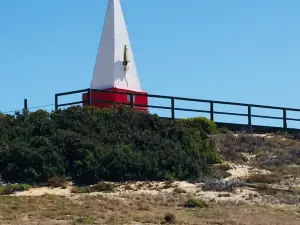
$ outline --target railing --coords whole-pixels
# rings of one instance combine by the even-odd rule
[[[116,91],[108,90],[86,89],[79,90],[61,93],[55,94],[55,107],[56,111],[59,107],[81,104],[85,102],[89,105],[96,102],[107,103],[123,104],[125,103],[102,101],[92,101],[91,96],[91,92],[106,92],[124,94],[130,95],[130,100],[129,104],[125,104],[134,107],[145,107],[159,109],[165,109],[170,110],[171,114],[171,119],[175,119],[175,112],[178,111],[192,112],[201,113],[205,113],[209,114],[209,119],[214,121],[214,115],[228,115],[233,116],[248,117],[248,121],[247,126],[250,132],[253,128],[252,121],[253,118],[260,118],[267,119],[282,120],[282,130],[294,129],[292,128],[288,128],[287,123],[289,121],[295,121],[300,122],[300,119],[287,117],[287,112],[300,112],[300,109],[270,106],[253,104],[236,103],[234,102],[218,101],[198,99],[158,95],[137,93]],[[146,105],[136,104],[133,102],[134,96],[147,96],[148,98],[169,99],[170,101],[170,106]],[[176,100],[179,101],[206,103],[210,104],[209,110],[205,110],[185,108],[175,107]],[[59,104],[58,99],[61,95],[62,96],[77,94],[80,93],[88,93],[88,101],[79,101],[67,103]],[[247,113],[235,113],[231,112],[215,111],[214,108],[218,104],[223,105],[238,106],[247,108]],[[282,111],[282,116],[271,116],[252,114],[252,109],[254,108],[267,109],[278,110]]]

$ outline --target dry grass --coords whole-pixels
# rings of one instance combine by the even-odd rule
[[[242,154],[245,153],[253,153],[260,150],[261,149],[265,146],[265,138],[246,134],[242,134],[236,135],[235,134],[231,132],[226,132],[228,133],[219,133],[215,138],[216,147],[219,149],[222,156],[224,160],[243,164],[248,162],[249,160]]]
[[[116,199],[106,198],[102,196],[84,196],[77,199],[70,199],[57,196],[46,195],[41,197],[16,197],[0,196],[0,224],[104,224],[108,225],[115,224],[184,224],[188,225],[197,224],[241,225],[279,224],[283,225],[287,224],[294,225],[299,224],[300,220],[297,209],[285,209],[269,208],[262,206],[239,205],[228,203],[219,204],[213,203],[203,203],[203,201],[199,201],[201,206],[200,208],[194,204],[198,199],[189,200],[197,208],[185,208],[181,205],[180,200],[178,195],[165,196],[165,201],[161,200],[162,196],[129,196],[123,199]]]
[[[177,187],[173,189],[173,193],[180,194],[188,192],[186,190],[182,188]]]
[[[224,160],[236,163],[243,164],[247,164],[258,168],[276,171],[281,174],[288,173],[296,171],[288,168],[292,165],[300,166],[300,141],[298,139],[292,138],[288,136],[277,135],[275,134],[262,136],[258,136],[249,134],[234,134],[230,132],[225,133],[220,133],[214,137],[216,146],[219,150]],[[299,167],[296,172],[292,173],[296,176],[300,176],[300,167]],[[251,159],[247,158],[246,155],[252,155]],[[276,168],[280,167],[284,170],[281,171]]]
[[[176,183],[175,185],[173,181],[167,181],[163,184],[162,189],[167,189],[175,187],[176,188],[177,187]]]
[[[251,183],[258,183],[273,184],[280,181],[278,177],[276,175],[272,174],[252,173],[254,174],[251,174],[245,178],[245,181]]]

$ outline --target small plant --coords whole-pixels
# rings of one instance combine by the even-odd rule
[[[208,204],[203,201],[202,199],[196,198],[192,198],[188,200],[187,200],[184,205],[184,207],[189,208],[203,208],[208,207]]]
[[[92,192],[90,187],[88,186],[78,187],[76,186],[72,188],[71,191],[73,193],[91,193]]]
[[[27,184],[10,184],[0,187],[0,195],[8,195],[13,194],[19,191],[25,191],[31,188],[31,186]]]
[[[292,193],[295,194],[300,194],[300,187],[298,186],[292,186],[291,189]]]
[[[166,223],[170,224],[174,223],[176,218],[174,214],[172,213],[168,213],[170,212],[166,213],[164,217],[164,221],[161,223],[166,224]]]
[[[73,225],[86,224],[93,224],[94,221],[95,220],[89,217],[79,217],[81,218],[74,219],[71,224]]]
[[[100,182],[95,185],[91,186],[92,192],[114,192],[116,187],[116,185],[111,183],[101,182]]]

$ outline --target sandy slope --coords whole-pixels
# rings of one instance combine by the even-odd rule
[[[185,190],[189,194],[194,196],[198,196],[205,200],[212,201],[210,200],[221,201],[235,201],[233,202],[243,201],[260,202],[259,194],[257,191],[246,188],[238,189],[233,192],[223,192],[203,191],[201,187],[204,183],[200,183],[178,182],[179,181],[172,183],[172,187],[166,188],[164,187],[165,183],[163,182],[139,182],[122,184],[117,188],[115,192],[111,193],[103,193],[97,192],[86,194],[85,195],[94,195],[101,194],[105,196],[112,197],[118,197],[127,194],[138,195],[145,194],[156,195],[161,194],[172,193],[176,187]],[[72,184],[70,183],[68,187],[64,189],[62,188],[56,188],[44,187],[32,188],[27,191],[21,192],[17,192],[11,196],[40,196],[48,194],[49,195],[55,195],[68,197],[75,198],[84,195],[82,194],[75,194],[71,192]],[[224,179],[226,181],[246,176],[255,171],[259,171],[265,173],[268,171],[261,171],[250,167],[245,165],[237,165],[231,164],[232,168],[228,172],[232,175]],[[127,186],[130,186],[130,190],[125,190]],[[252,196],[251,198],[248,196]]]

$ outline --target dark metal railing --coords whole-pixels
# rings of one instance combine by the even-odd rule
[[[167,109],[171,111],[171,119],[175,119],[175,112],[178,111],[205,113],[209,114],[209,119],[214,121],[214,115],[227,115],[244,117],[248,117],[248,123],[247,125],[250,131],[252,131],[252,119],[255,118],[271,119],[278,120],[282,120],[282,128],[285,130],[289,129],[287,125],[287,121],[295,121],[300,122],[300,119],[287,117],[287,112],[300,112],[300,109],[282,107],[270,106],[254,104],[248,104],[232,102],[207,100],[202,99],[188,98],[169,96],[128,92],[108,90],[88,89],[83,89],[74,91],[59,93],[55,94],[55,109],[57,110],[59,107],[75,105],[85,103],[89,105],[96,102],[107,103],[123,104],[128,105],[133,108],[134,107],[144,107],[160,109]],[[116,102],[104,101],[92,101],[91,96],[91,92],[106,92],[123,94],[130,95],[130,99],[129,104]],[[135,104],[133,100],[135,96],[147,96],[148,98],[169,99],[170,101],[170,106],[147,105]],[[88,101],[79,101],[67,103],[59,104],[58,99],[61,95],[62,96],[77,94],[80,93],[88,93]],[[175,101],[195,102],[202,103],[209,103],[209,110],[205,110],[185,108],[175,107]],[[219,111],[214,110],[214,106],[218,104],[221,105],[239,106],[247,108],[247,113],[238,113]],[[252,109],[254,108],[267,109],[278,110],[282,111],[282,117],[276,116],[268,116],[262,115],[252,114]]]

